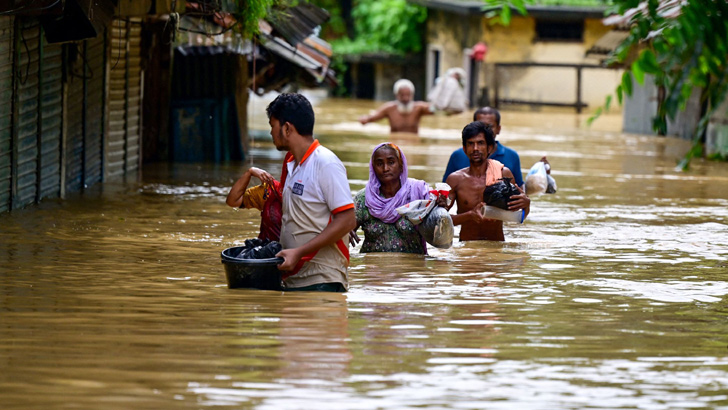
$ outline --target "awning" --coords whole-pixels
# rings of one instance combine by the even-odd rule
[[[331,46],[315,34],[318,26],[329,19],[328,12],[309,3],[301,3],[296,6],[273,12],[258,22],[260,31],[254,44],[231,44],[230,40],[226,44],[232,51],[248,55],[251,66],[256,72],[250,74],[255,83],[255,92],[266,92],[272,89],[278,90],[290,82],[298,82],[306,86],[317,86],[325,82],[332,85],[336,84],[335,74],[330,68],[330,61],[332,54]],[[218,26],[221,32],[227,32],[236,22],[231,14],[223,11],[207,12],[197,3],[187,2],[188,10],[193,11],[188,15],[183,17],[180,27],[191,28],[204,22]],[[199,28],[190,31],[201,32]]]

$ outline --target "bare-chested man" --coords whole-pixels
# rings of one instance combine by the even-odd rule
[[[373,114],[362,116],[359,120],[361,124],[365,124],[386,118],[389,120],[391,133],[395,133],[400,132],[417,134],[421,117],[425,115],[429,115],[433,113],[428,102],[420,101],[413,101],[415,89],[413,83],[406,79],[401,79],[394,83],[393,91],[396,97],[395,101],[387,102],[375,111]]]
[[[450,196],[457,204],[457,215],[452,215],[454,225],[461,225],[460,241],[475,240],[485,240],[504,241],[503,221],[483,217],[483,193],[486,186],[494,184],[501,178],[513,178],[512,172],[500,162],[487,158],[497,149],[493,130],[487,125],[479,121],[474,121],[466,126],[462,132],[463,148],[469,160],[470,166],[450,174],[445,183],[451,186]],[[509,204],[509,210],[514,211],[520,209],[524,209],[527,215],[530,209],[530,200],[523,190],[518,188],[521,193],[517,195],[512,195]]]

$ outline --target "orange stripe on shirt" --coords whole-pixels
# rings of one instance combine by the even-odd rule
[[[336,208],[330,212],[334,215],[347,210],[355,208],[353,203]]]
[[[299,165],[303,163],[315,150],[320,144],[318,140],[314,138],[314,140],[305,153],[300,162]]]

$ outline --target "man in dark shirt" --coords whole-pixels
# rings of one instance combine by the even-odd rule
[[[524,184],[520,162],[520,158],[516,151],[496,141],[496,150],[489,158],[494,159],[504,164],[513,174],[517,186],[524,188]],[[490,107],[483,107],[475,111],[473,117],[473,121],[480,121],[490,126],[497,138],[501,130],[500,121],[501,117],[499,111]],[[470,166],[469,160],[463,149],[464,148],[460,148],[452,153],[443,178],[444,183],[450,174],[456,171]]]

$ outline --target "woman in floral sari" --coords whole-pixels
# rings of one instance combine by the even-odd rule
[[[429,187],[426,182],[408,177],[408,173],[406,157],[396,145],[388,142],[380,144],[374,149],[370,160],[369,181],[364,189],[357,193],[354,200],[357,225],[353,232],[352,238],[356,242],[360,241],[354,232],[360,227],[364,230],[364,239],[360,252],[394,252],[426,254],[426,244],[416,226],[396,212],[396,208],[416,200],[429,199]],[[442,196],[437,203],[447,200]]]

